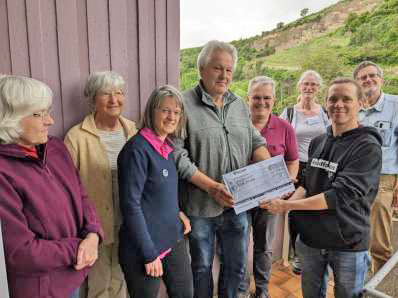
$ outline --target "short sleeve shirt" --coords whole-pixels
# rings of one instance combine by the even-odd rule
[[[298,147],[295,132],[293,128],[287,121],[280,118],[276,116],[271,114],[268,122],[266,126],[261,130],[261,134],[267,141],[267,148],[271,156],[282,155],[284,156],[285,161],[292,161],[298,159]]]

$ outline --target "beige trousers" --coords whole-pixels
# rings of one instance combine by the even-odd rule
[[[127,298],[127,291],[126,284],[123,273],[119,264],[118,255],[118,243],[113,243],[108,245],[100,245],[99,250],[99,256],[96,262],[89,272],[88,279],[88,293],[87,298]]]
[[[393,210],[392,206],[394,189],[397,182],[397,175],[381,175],[380,177],[379,190],[374,203],[372,206],[370,218],[371,226],[371,236],[370,251],[372,258],[372,262],[371,269],[373,273],[376,273],[386,262],[392,255],[393,251],[391,238],[392,234],[392,214]]]

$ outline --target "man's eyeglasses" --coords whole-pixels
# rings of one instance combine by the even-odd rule
[[[270,96],[251,96],[252,100],[257,101],[263,100],[267,101],[268,100],[272,100],[272,97]]]
[[[359,77],[359,80],[364,81],[366,81],[368,77],[371,79],[373,79],[378,76],[380,76],[376,73],[370,73]]]

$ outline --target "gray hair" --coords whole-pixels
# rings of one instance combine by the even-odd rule
[[[34,79],[21,76],[7,75],[0,78],[0,143],[7,144],[16,143],[22,132],[22,128],[20,127],[20,123],[23,118],[30,115],[36,111],[50,108],[52,104],[52,91],[46,84]]]
[[[89,75],[89,76],[84,89],[84,95],[87,99],[90,107],[93,111],[95,107],[95,97],[99,91],[117,90],[122,90],[125,94],[125,81],[121,75],[113,71],[102,71],[100,72],[95,72]]]
[[[204,67],[209,63],[210,58],[214,51],[224,51],[230,54],[233,60],[233,70],[235,70],[238,58],[237,52],[236,48],[232,45],[228,43],[216,40],[212,40],[208,42],[207,42],[202,49],[199,54],[197,60],[197,69],[200,76],[200,70]]]
[[[249,81],[248,88],[248,94],[250,94],[252,90],[255,85],[260,85],[264,86],[267,85],[271,85],[272,87],[272,91],[274,99],[276,99],[275,82],[272,78],[265,76],[257,76],[255,77]]]
[[[318,83],[321,88],[323,84],[323,80],[320,74],[317,72],[313,70],[308,70],[304,72],[303,72],[300,77],[297,83],[297,88],[299,88],[299,87],[302,83],[306,77],[311,76],[315,77],[315,78],[318,82]]]
[[[355,67],[355,68],[353,72],[353,78],[356,79],[358,79],[357,78],[359,71],[363,69],[364,68],[371,66],[375,67],[377,70],[377,75],[381,78],[383,78],[384,74],[383,69],[375,63],[371,61],[364,61]]]
[[[186,131],[185,127],[186,119],[186,115],[184,110],[183,99],[181,93],[174,87],[170,85],[165,85],[157,88],[153,90],[147,102],[144,113],[141,123],[140,127],[143,128],[147,127],[155,131],[154,120],[154,115],[155,109],[159,108],[161,104],[166,97],[171,97],[175,99],[176,103],[181,110],[181,116],[175,132],[174,132],[172,136],[184,139],[186,136]]]

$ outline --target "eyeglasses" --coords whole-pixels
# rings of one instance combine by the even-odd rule
[[[378,76],[380,76],[376,73],[368,73],[370,74],[366,74],[362,76],[358,77],[360,81],[366,81],[368,77],[371,79],[373,79]]]
[[[255,101],[265,100],[266,101],[271,100],[274,98],[270,96],[251,96],[251,99]]]
[[[311,82],[302,82],[301,85],[308,87],[319,87],[320,85],[319,83]]]
[[[124,95],[123,91],[119,90],[115,91],[102,91],[98,93],[98,96],[110,97],[114,96],[116,97],[120,97]]]
[[[176,117],[181,117],[182,115],[182,111],[175,110],[173,111],[167,108],[156,108],[159,110],[164,114],[170,115],[172,114]]]
[[[48,108],[50,109],[38,111],[33,113],[32,116],[35,118],[41,118],[41,120],[43,120],[47,117],[51,116],[52,110],[52,108]]]

